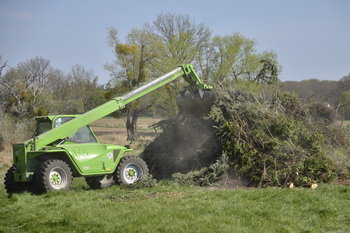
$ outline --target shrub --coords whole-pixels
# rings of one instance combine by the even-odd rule
[[[3,147],[5,147],[15,143],[23,142],[29,138],[33,135],[34,121],[27,119],[18,119],[9,115],[5,113],[0,110],[0,124],[2,127],[0,135],[0,146],[1,144],[1,136],[2,138],[2,143]]]

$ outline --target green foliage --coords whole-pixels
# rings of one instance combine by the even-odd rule
[[[145,232],[320,232],[324,231],[335,232],[346,232],[350,227],[350,221],[348,213],[350,212],[350,186],[320,185],[316,190],[306,189],[283,189],[277,188],[255,189],[230,189],[204,188],[174,184],[165,182],[155,187],[136,189],[131,189],[115,186],[106,189],[96,190],[89,190],[83,179],[74,179],[73,190],[66,192],[53,192],[42,195],[33,195],[26,193],[9,197],[4,192],[3,184],[0,184],[0,231],[5,232]]]
[[[39,107],[38,112],[36,115],[41,116],[47,116],[48,114],[48,112],[46,108],[44,107]]]
[[[276,80],[277,76],[280,71],[280,67],[277,63],[277,55],[273,52],[264,51],[262,52],[257,52],[256,48],[257,42],[253,39],[248,38],[238,33],[233,33],[232,35],[216,36],[212,39],[212,43],[208,47],[208,51],[205,55],[205,58],[203,63],[205,67],[201,67],[201,71],[207,69],[211,72],[203,72],[204,79],[209,79],[214,81],[228,84],[242,80],[250,81],[267,79]]]
[[[109,32],[109,41],[117,60],[105,66],[116,78],[112,80],[115,87],[122,87],[123,91],[118,93],[124,93],[136,87],[142,82],[146,81],[150,78],[158,77],[182,64],[193,63],[205,82],[224,82],[230,84],[245,80],[253,81],[258,79],[259,82],[276,82],[277,74],[281,72],[281,67],[278,63],[276,53],[269,51],[258,52],[256,48],[257,42],[238,33],[213,37],[210,29],[203,24],[198,24],[187,15],[177,14],[159,14],[152,23],[146,23],[142,29],[133,29],[129,32],[125,43],[118,38],[116,29],[111,28]],[[173,117],[176,113],[175,97],[180,90],[187,84],[181,79],[172,82],[170,87],[160,89],[157,93],[151,93],[149,98],[140,105],[140,110],[152,105],[148,110],[155,114],[160,114]]]
[[[211,186],[216,184],[228,176],[228,169],[229,167],[226,155],[222,155],[217,161],[208,167],[205,167],[199,170],[191,171],[185,174],[181,173],[174,173],[172,176],[174,182],[185,185]]]
[[[154,187],[158,185],[156,178],[155,180],[152,175],[148,175],[146,176],[142,176],[135,182],[131,184],[126,185],[122,185],[123,188],[128,189],[141,189],[143,188]]]
[[[262,82],[266,82],[269,84],[273,84],[277,83],[278,79],[278,70],[276,65],[269,59],[265,59],[267,60],[261,60],[260,63],[263,63],[263,67],[257,75],[255,79],[255,81],[262,83]]]
[[[330,149],[337,150],[348,147],[347,143],[335,143],[333,135],[335,131],[342,137],[346,137],[342,131],[332,128],[327,121],[320,120],[323,116],[314,117],[314,109],[301,103],[299,99],[292,95],[278,92],[271,100],[262,102],[254,95],[249,95],[227,88],[218,86],[214,89],[217,99],[217,104],[212,108],[211,117],[218,123],[218,130],[217,134],[221,143],[223,152],[227,154],[232,167],[237,174],[250,181],[252,185],[267,186],[286,186],[292,183],[299,185],[308,185],[314,182],[328,182],[333,180],[338,176],[349,176],[349,167],[345,170],[339,170],[337,163],[331,155]],[[344,159],[349,160],[349,154]]]

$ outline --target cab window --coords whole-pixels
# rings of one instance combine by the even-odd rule
[[[96,143],[97,141],[93,134],[88,126],[83,126],[85,127],[80,128],[74,135],[67,140],[67,141],[75,143]],[[73,117],[58,117],[54,122],[54,126],[55,128],[75,118]]]
[[[80,128],[72,137],[67,140],[68,141],[76,143],[95,143],[97,142],[95,137],[93,135],[88,126],[83,126],[85,127]]]
[[[73,119],[73,117],[58,117],[54,122],[54,128],[55,128]]]
[[[36,136],[40,135],[50,130],[51,128],[51,122],[49,121],[44,121],[42,122],[38,122],[37,125]]]

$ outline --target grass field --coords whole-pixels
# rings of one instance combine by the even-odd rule
[[[301,188],[288,189],[274,188],[259,189],[253,188],[237,188],[203,187],[183,186],[166,181],[160,181],[156,187],[136,189],[125,187],[115,186],[100,190],[90,190],[83,178],[74,179],[72,189],[67,192],[56,192],[39,195],[33,195],[29,193],[8,196],[4,189],[3,178],[10,162],[0,164],[0,232],[350,232],[350,186],[340,185],[320,184],[317,189]],[[107,118],[94,123],[93,127],[102,142],[109,144],[128,144],[124,127],[125,122],[121,119],[117,120]],[[147,127],[159,119],[142,118],[139,123],[140,142],[135,144],[136,148],[135,153],[139,153],[145,144],[157,134]],[[10,161],[10,152],[0,154],[0,161]]]
[[[83,179],[76,179],[72,191],[50,193],[42,195],[32,195],[28,193],[7,197],[1,184],[0,199],[0,232],[350,232],[350,187],[337,185],[322,185],[316,189],[282,189],[278,188],[256,189],[221,189],[184,186],[168,183],[160,184],[156,187],[139,189],[133,189],[116,186],[101,190],[89,190]]]

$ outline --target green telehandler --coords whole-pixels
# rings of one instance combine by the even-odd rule
[[[115,183],[120,184],[132,184],[143,175],[147,175],[149,171],[146,163],[139,156],[125,156],[126,152],[132,151],[129,146],[111,145],[101,144],[95,134],[88,125],[93,122],[123,108],[131,102],[182,76],[189,85],[186,90],[180,93],[177,103],[181,111],[185,112],[189,108],[197,110],[202,113],[210,109],[211,87],[203,83],[194,70],[192,65],[186,64],[120,97],[116,98],[81,115],[61,115],[36,117],[37,125],[35,136],[23,143],[13,145],[13,166],[9,168],[5,176],[5,188],[8,193],[20,193],[26,191],[41,193],[57,190],[68,190],[72,183],[73,177],[83,177],[92,189],[107,187]]]

